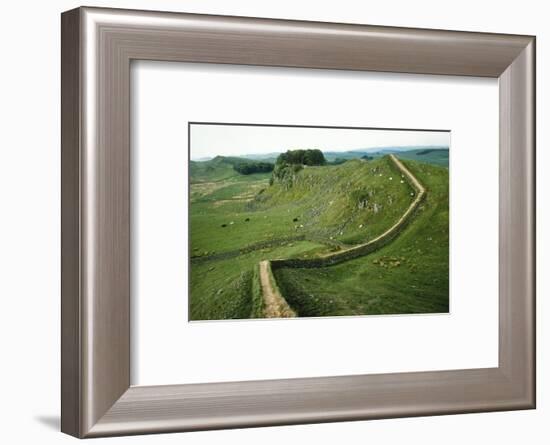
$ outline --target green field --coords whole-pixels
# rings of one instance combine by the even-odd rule
[[[217,157],[209,161],[191,163],[190,218],[190,251],[191,257],[190,320],[234,319],[262,317],[262,295],[258,285],[258,263],[264,259],[312,258],[372,240],[392,226],[414,200],[415,191],[388,157],[384,156],[369,161],[353,159],[338,165],[306,167],[295,173],[289,181],[270,184],[271,173],[241,175],[233,168],[236,158]],[[403,156],[403,163],[427,188],[427,197],[410,223],[396,239],[381,249],[368,255],[333,266],[307,269],[285,268],[273,270],[277,284],[289,305],[300,317],[317,316],[448,312],[448,168],[407,159]]]

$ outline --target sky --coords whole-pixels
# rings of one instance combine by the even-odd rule
[[[283,152],[290,149],[319,149],[323,151],[343,151],[381,147],[432,146],[450,146],[450,132],[444,131],[428,131],[319,128],[232,125],[218,125],[190,124],[190,143],[191,159],[195,160],[219,156],[237,156]]]

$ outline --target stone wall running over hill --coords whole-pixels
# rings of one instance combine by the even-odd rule
[[[329,266],[337,264],[362,256],[369,254],[383,247],[397,237],[407,226],[413,218],[420,205],[426,199],[426,192],[425,188],[413,174],[393,155],[389,155],[391,160],[406,178],[409,183],[416,191],[416,196],[414,200],[401,217],[388,229],[383,233],[374,239],[362,244],[356,245],[340,251],[326,254],[317,258],[299,259],[277,259],[264,262],[263,267],[267,269],[270,276],[275,280],[271,270],[281,268],[316,268]],[[269,295],[265,294],[280,294],[275,281],[274,284],[275,289],[264,289],[264,299]]]

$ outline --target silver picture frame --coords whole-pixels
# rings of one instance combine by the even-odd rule
[[[62,122],[62,393],[61,431],[77,437],[89,437],[324,422],[535,408],[535,37],[527,36],[418,29],[81,7],[61,14]],[[457,370],[161,386],[130,386],[130,64],[132,60],[193,62],[487,77],[499,79],[499,358],[498,367]]]

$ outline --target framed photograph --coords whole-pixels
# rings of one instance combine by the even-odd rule
[[[91,437],[535,408],[535,37],[526,36],[93,8],[85,7],[62,13],[62,431],[77,437]]]

